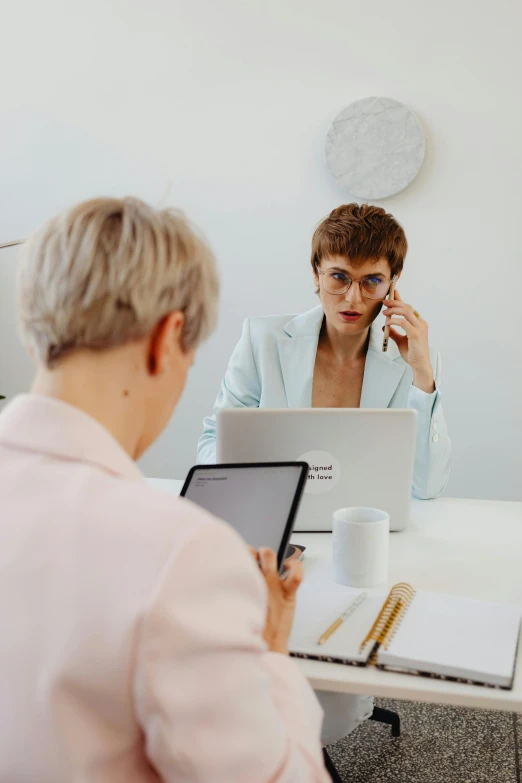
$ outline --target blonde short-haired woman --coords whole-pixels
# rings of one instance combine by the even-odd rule
[[[212,252],[180,213],[156,210],[135,199],[100,199],[83,203],[57,216],[33,236],[26,247],[20,274],[20,316],[23,333],[38,369],[32,393],[13,400],[0,415],[0,613],[2,618],[0,726],[0,780],[42,783],[147,783],[160,780],[181,783],[251,783],[327,781],[319,741],[322,713],[310,688],[286,652],[300,570],[297,563],[285,584],[278,577],[273,552],[260,551],[260,569],[240,538],[228,526],[182,499],[174,498],[147,486],[134,462],[164,429],[182,392],[195,349],[213,327],[218,284]]]

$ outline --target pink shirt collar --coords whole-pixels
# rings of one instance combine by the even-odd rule
[[[135,480],[144,478],[136,464],[108,430],[95,419],[78,408],[54,398],[33,394],[25,394],[17,397],[7,405],[0,415],[0,443],[28,451],[43,453],[67,460],[93,464],[113,474]]]

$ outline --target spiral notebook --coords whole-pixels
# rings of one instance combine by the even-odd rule
[[[322,646],[317,642],[325,631],[352,603],[361,591],[336,585],[305,584],[299,590],[295,619],[290,641],[291,654],[295,656],[362,666],[376,666],[382,669],[443,678],[508,689],[512,688],[522,611],[516,606],[491,603],[447,595],[420,591],[405,583],[396,584],[388,595],[371,592]]]

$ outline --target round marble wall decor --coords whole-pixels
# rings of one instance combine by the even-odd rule
[[[420,124],[415,116],[406,106],[395,100],[388,98],[371,97],[356,101],[343,110],[334,120],[327,134],[325,153],[327,165],[335,180],[354,196],[363,199],[377,200],[392,196],[405,189],[416,177],[423,163],[425,152],[425,138]]]

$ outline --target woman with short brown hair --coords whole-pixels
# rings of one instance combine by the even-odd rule
[[[311,266],[320,304],[312,310],[290,318],[286,316],[246,318],[242,335],[231,357],[212,415],[204,420],[204,429],[198,445],[198,462],[215,463],[216,412],[224,407],[304,408],[311,407],[413,408],[419,414],[412,491],[416,497],[426,499],[440,496],[448,480],[451,448],[442,408],[440,355],[428,344],[428,323],[413,306],[403,301],[396,289],[394,301],[384,301],[392,283],[401,277],[407,249],[405,233],[394,217],[382,208],[368,205],[346,204],[335,209],[316,228],[312,241]],[[330,742],[353,730],[372,710],[372,700],[319,693],[325,712],[324,742]],[[383,333],[375,321],[383,309],[391,336],[387,353],[382,352]],[[382,444],[392,454],[393,444]]]

